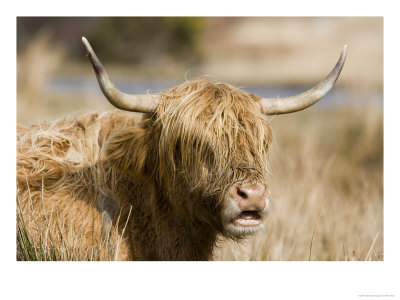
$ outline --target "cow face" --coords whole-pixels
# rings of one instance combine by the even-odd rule
[[[208,223],[230,237],[238,238],[262,228],[262,221],[268,207],[267,186],[267,153],[271,140],[271,130],[268,122],[257,104],[258,98],[227,84],[216,84],[200,80],[185,83],[160,95],[159,103],[156,113],[148,115],[141,128],[131,129],[123,134],[116,134],[108,143],[109,160],[121,170],[130,171],[136,180],[152,178],[176,211],[182,215],[190,216]],[[115,159],[116,153],[121,153],[119,159]]]
[[[204,206],[219,212],[219,220],[226,234],[237,237],[254,232],[262,227],[262,220],[267,208],[267,153],[271,140],[271,132],[269,124],[256,102],[260,99],[228,84],[216,84],[200,80],[185,83],[162,94],[159,101],[156,124],[159,134],[158,152],[159,160],[159,176],[164,177],[171,192],[171,199],[177,191],[173,187],[185,185],[183,192],[200,203],[211,201]],[[208,216],[213,211],[204,211]]]

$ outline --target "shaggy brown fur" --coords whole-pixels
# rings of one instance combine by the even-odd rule
[[[161,94],[157,111],[153,114],[145,114],[140,122],[130,113],[116,111],[100,115],[93,113],[84,115],[78,120],[62,120],[55,123],[27,128],[19,125],[17,132],[17,180],[19,205],[27,222],[29,231],[34,235],[36,222],[53,222],[51,226],[60,228],[64,236],[78,234],[80,244],[85,244],[89,248],[102,243],[101,230],[105,235],[104,224],[109,217],[114,225],[111,232],[121,240],[121,247],[115,257],[119,259],[154,260],[207,260],[211,258],[217,235],[222,234],[232,238],[237,238],[225,231],[221,222],[221,215],[228,189],[236,183],[259,183],[267,187],[267,152],[271,139],[271,131],[268,122],[256,103],[260,99],[227,84],[216,84],[199,80],[187,82]],[[77,245],[75,241],[65,245],[72,248]]]

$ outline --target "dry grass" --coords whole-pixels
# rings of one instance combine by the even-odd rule
[[[73,219],[69,220],[71,224],[62,224],[55,214],[45,212],[45,209],[33,208],[29,203],[26,205],[21,205],[17,195],[17,260],[22,261],[86,261],[109,260],[118,260],[120,247],[122,243],[121,236],[117,235],[118,228],[113,229],[108,237],[101,239],[100,243],[96,242],[98,238],[92,237],[93,241],[92,246],[83,245],[80,241],[84,233],[73,231]],[[125,225],[122,232],[124,232],[127,224]]]

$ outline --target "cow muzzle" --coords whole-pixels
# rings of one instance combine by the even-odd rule
[[[268,192],[264,185],[257,184],[251,185],[236,185],[231,188],[228,193],[222,215],[223,215],[223,219],[227,233],[234,236],[239,237],[254,233],[263,228],[263,220],[267,212],[269,204],[268,196]]]
[[[235,225],[244,226],[259,226],[262,222],[262,213],[266,207],[267,196],[267,192],[264,186],[258,185],[244,186],[237,186],[233,187],[232,195],[239,208],[241,212],[233,221]]]

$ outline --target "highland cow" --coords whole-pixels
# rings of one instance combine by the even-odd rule
[[[325,79],[306,92],[289,98],[265,99],[245,92],[228,84],[199,80],[189,81],[157,95],[129,95],[122,93],[115,88],[87,40],[83,38],[83,42],[105,97],[119,110],[102,114],[90,113],[74,119],[66,119],[53,123],[30,127],[18,126],[17,143],[17,200],[29,232],[34,237],[37,223],[47,222],[50,228],[58,228],[64,236],[62,240],[53,232],[53,240],[73,249],[77,243],[89,248],[102,242],[114,234],[121,242],[116,258],[131,260],[208,260],[212,258],[213,249],[219,235],[238,240],[261,230],[268,208],[268,153],[272,135],[267,115],[283,114],[301,110],[315,103],[330,90],[341,72],[346,57],[346,46],[333,70]],[[139,119],[133,112],[143,113]]]

